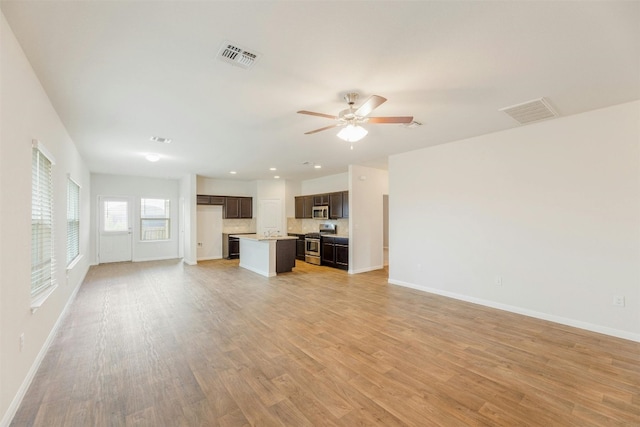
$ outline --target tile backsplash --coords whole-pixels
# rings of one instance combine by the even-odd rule
[[[287,218],[287,233],[305,233],[318,232],[320,223],[330,223],[336,225],[337,234],[347,236],[349,233],[349,219],[325,220],[307,219]]]
[[[223,233],[254,233],[256,230],[256,218],[249,219],[223,219]]]

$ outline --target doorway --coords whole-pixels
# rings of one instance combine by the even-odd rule
[[[389,196],[385,194],[383,197],[383,258],[384,262],[383,264],[385,267],[389,265]]]
[[[131,199],[128,197],[107,197],[99,196],[98,252],[97,257],[98,263],[108,263],[115,262],[132,261],[132,212]]]

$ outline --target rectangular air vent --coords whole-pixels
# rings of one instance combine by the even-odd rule
[[[540,98],[523,103],[503,108],[498,110],[505,113],[521,124],[526,124],[549,119],[551,118],[558,117],[558,115],[544,98]]]
[[[236,66],[247,69],[251,68],[259,58],[259,55],[256,51],[252,52],[248,51],[234,43],[228,41],[224,41],[217,55],[218,59]]]

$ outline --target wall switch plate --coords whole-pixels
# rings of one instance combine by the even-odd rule
[[[625,296],[615,295],[613,297],[613,304],[614,306],[623,307],[625,306]]]

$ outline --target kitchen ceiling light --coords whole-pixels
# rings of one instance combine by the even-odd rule
[[[319,165],[314,165],[315,170],[316,169],[319,169],[323,166]]]
[[[277,175],[273,177],[276,179],[279,179],[281,177]]]
[[[268,170],[272,171],[276,171],[277,169],[274,167],[272,167]]]
[[[160,155],[154,153],[150,153],[145,156],[145,158],[150,162],[156,162],[160,160]]]
[[[234,174],[234,175],[238,172],[234,171],[231,171],[228,173],[233,174]]]
[[[337,136],[343,140],[349,142],[356,142],[360,140],[365,137],[369,133],[366,129],[358,125],[349,124],[340,131]]]

